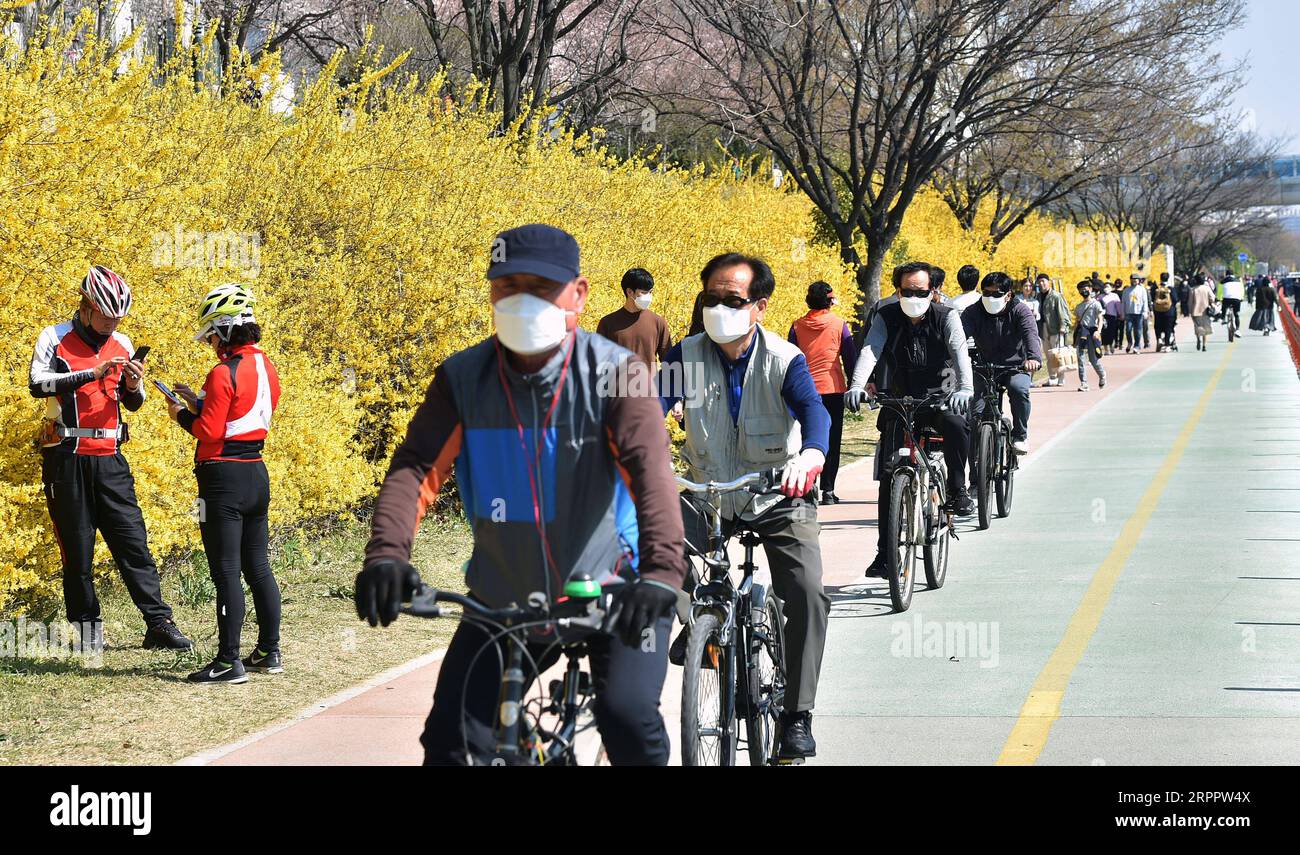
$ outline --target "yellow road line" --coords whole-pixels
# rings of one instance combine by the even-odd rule
[[[1195,429],[1203,415],[1234,350],[1228,347],[1163,462],[1108,554],[1094,575],[1061,640],[1035,681],[995,765],[1033,765],[1046,745],[1052,726],[1059,717],[1061,704],[1073,672],[1085,651],[1096,629],[1116,583],[1180,461]]]

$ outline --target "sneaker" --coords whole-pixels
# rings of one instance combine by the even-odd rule
[[[882,554],[878,553],[865,572],[865,576],[869,578],[887,578],[887,568],[886,561]]]
[[[1081,392],[1086,392],[1090,391],[1089,385],[1086,381],[1080,384],[1077,390]]]
[[[963,489],[956,494],[951,503],[951,507],[955,516],[970,516],[975,512],[976,508],[975,503],[967,490]]]
[[[248,656],[240,661],[246,671],[275,674],[284,672],[280,651],[272,651],[266,654],[259,648],[255,648]]]
[[[148,628],[145,634],[142,645],[144,649],[170,649],[179,650],[188,649],[193,646],[192,641],[183,635],[173,620],[167,619]]]
[[[689,626],[684,626],[677,636],[670,645],[668,657],[670,663],[677,666],[683,666],[685,663],[686,654],[689,641]]]
[[[816,744],[811,731],[811,711],[783,714],[781,722],[781,736],[778,752],[778,760],[802,760],[816,755]]]
[[[1027,443],[1027,439],[1020,439],[1014,440],[1011,443],[1013,451],[1017,454],[1022,455],[1026,454],[1028,450]]]
[[[824,505],[833,505],[838,503],[841,501],[833,491],[823,490],[821,493],[821,499],[820,503]]]
[[[1104,388],[1107,384],[1107,379],[1104,375],[1099,378],[1099,388]]]
[[[226,684],[241,684],[248,681],[248,677],[243,665],[238,659],[232,662],[223,662],[215,659],[199,671],[189,674],[187,680],[192,683],[208,684],[228,683]]]

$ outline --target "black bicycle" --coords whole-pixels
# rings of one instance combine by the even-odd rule
[[[917,550],[921,550],[928,588],[940,589],[946,580],[950,541],[955,538],[946,494],[947,474],[942,435],[928,428],[919,431],[915,425],[920,410],[941,408],[949,396],[941,392],[918,398],[877,393],[871,405],[883,407],[898,415],[903,433],[903,443],[890,460],[882,461],[889,479],[888,518],[884,539],[887,547],[885,557],[891,602],[895,611],[906,611],[910,606],[915,583],[915,562]]]
[[[1011,367],[973,360],[972,364],[983,380],[982,412],[976,424],[973,446],[974,476],[978,509],[978,529],[987,529],[990,525],[995,500],[999,519],[1010,515],[1014,490],[1014,478],[1019,462],[1011,441],[1012,422],[1003,412],[1002,403],[1008,377],[1022,372],[1020,368]]]
[[[453,603],[463,610],[449,615],[481,625],[489,637],[471,662],[466,679],[481,655],[500,656],[499,642],[505,640],[507,649],[502,668],[501,686],[491,752],[473,752],[466,739],[463,750],[473,765],[578,765],[575,750],[578,736],[592,725],[589,709],[593,696],[591,675],[581,667],[588,651],[585,639],[602,628],[608,611],[610,596],[587,575],[577,575],[564,585],[565,601],[549,605],[543,593],[534,594],[527,607],[490,608],[467,596],[421,585],[401,613],[423,618],[437,618],[445,615],[438,603]],[[543,671],[538,664],[557,646],[567,660],[563,679],[550,682],[547,692],[526,700],[529,683]],[[540,638],[550,638],[550,645],[540,657],[530,655],[526,646]]]
[[[676,482],[685,490],[681,499],[709,521],[708,544],[702,549],[686,542],[695,580],[688,616],[689,637],[684,662],[682,709],[682,757],[684,766],[735,766],[739,752],[741,723],[745,730],[745,743],[750,765],[778,765],[779,725],[785,701],[784,622],[781,600],[755,580],[754,548],[762,541],[739,521],[735,532],[745,552],[738,586],[732,579],[720,504],[723,494],[740,491],[768,493],[779,480],[776,472],[748,474],[729,482],[696,483],[679,477]]]

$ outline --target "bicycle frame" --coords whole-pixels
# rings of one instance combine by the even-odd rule
[[[730,742],[733,727],[739,733],[738,703],[743,700],[746,714],[753,713],[750,692],[751,666],[750,655],[755,637],[751,619],[756,609],[766,609],[768,592],[765,585],[755,582],[754,548],[762,542],[758,534],[739,524],[735,533],[744,551],[739,585],[734,583],[731,576],[731,564],[727,549],[728,537],[724,536],[720,501],[722,494],[742,489],[765,488],[776,481],[774,473],[755,473],[727,483],[698,484],[679,478],[677,482],[688,490],[684,497],[692,507],[703,513],[709,521],[708,549],[706,555],[692,549],[703,561],[707,578],[699,579],[693,593],[687,621],[692,630],[701,616],[707,613],[717,614],[721,620],[718,639],[727,656],[734,657],[733,680],[727,685],[720,685],[722,730],[721,739],[726,743]]]
[[[531,599],[527,608],[492,609],[473,599],[453,592],[424,588],[414,594],[409,605],[402,607],[402,613],[433,619],[444,615],[438,603],[449,602],[462,606],[461,619],[480,623],[491,637],[474,659],[503,639],[507,644],[507,655],[503,664],[496,718],[494,724],[492,761],[493,765],[512,765],[524,761],[523,727],[527,718],[524,694],[528,682],[524,670],[527,640],[518,636],[532,628],[548,628],[558,631],[575,630],[585,634],[601,629],[606,612],[608,594],[584,601],[570,600],[565,607],[553,610],[546,602]],[[538,726],[533,730],[538,739],[525,746],[529,757],[537,750],[542,765],[566,759],[576,763],[573,753],[578,720],[584,706],[579,698],[586,693],[580,661],[588,654],[585,636],[576,639],[555,641],[567,659],[564,679],[560,683],[559,698],[552,687],[549,705],[542,712],[556,712],[560,717],[560,724],[554,731],[547,731]],[[532,656],[528,656],[535,677],[540,677],[540,669]],[[589,677],[585,684],[589,688],[591,684]]]
[[[899,416],[903,433],[904,446],[896,453],[893,465],[907,465],[925,474],[922,480],[925,494],[928,495],[930,483],[939,483],[942,479],[928,453],[920,453],[919,449],[926,444],[917,442],[915,427],[916,416],[920,410],[943,402],[947,395],[931,395],[922,398],[886,396],[878,395],[875,399],[876,403]]]

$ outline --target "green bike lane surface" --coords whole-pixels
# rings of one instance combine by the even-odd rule
[[[1295,663],[1300,637],[1300,461],[1294,441],[1300,410],[1300,385],[1282,341],[1249,334],[1234,345],[1213,341],[1209,352],[1196,352],[1185,339],[1178,354],[1107,357],[1110,373],[1130,372],[1138,360],[1154,363],[1026,461],[1017,478],[1013,514],[982,533],[961,524],[944,589],[925,591],[921,574],[910,612],[891,614],[885,583],[842,572],[851,545],[836,537],[837,522],[826,523],[828,586],[835,600],[814,725],[819,745],[818,763],[992,763],[998,760],[1040,673],[1070,626],[1091,583],[1163,465],[1221,363],[1223,371],[1127,558],[1071,677],[1037,762],[1068,764],[1292,763],[1300,761],[1300,678]],[[874,499],[874,485],[859,468],[850,496]],[[859,567],[870,560],[858,540]],[[1034,406],[1050,400],[1035,389]]]

